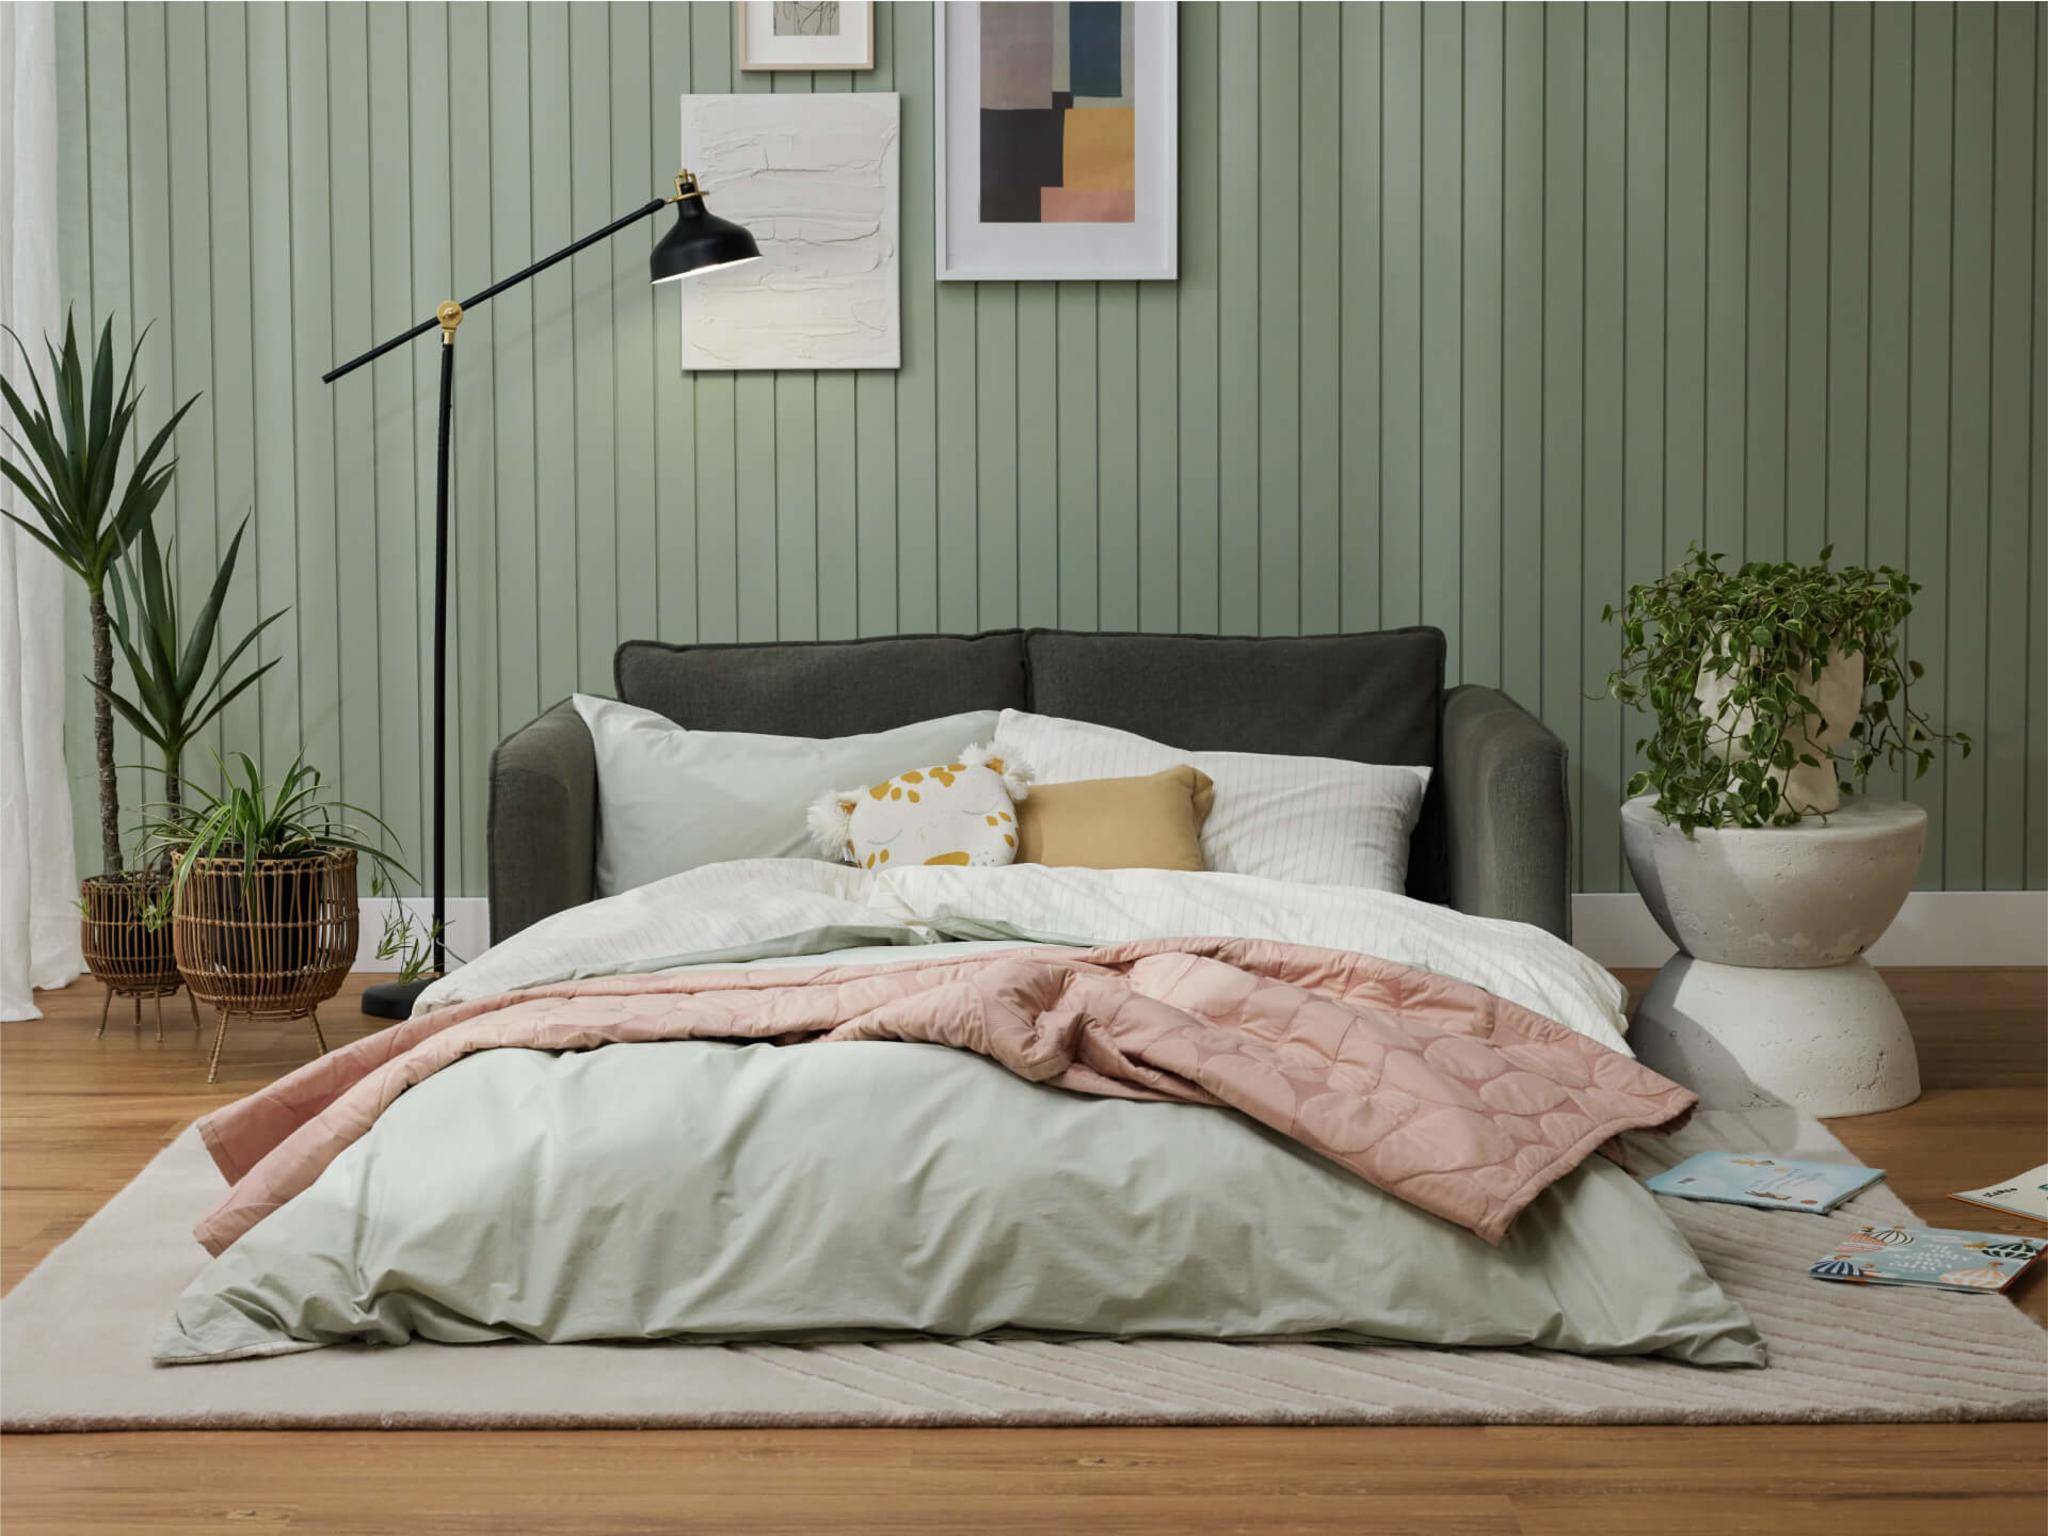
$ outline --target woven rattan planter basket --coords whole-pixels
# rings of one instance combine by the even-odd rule
[[[104,1034],[112,1001],[116,995],[134,1000],[136,1028],[140,1027],[143,1000],[155,1000],[157,1038],[162,1038],[162,999],[178,991],[182,984],[174,956],[172,934],[167,924],[152,929],[144,923],[144,910],[161,892],[165,881],[159,874],[116,877],[90,877],[81,883],[81,948],[88,971],[108,989],[97,1033]]]
[[[215,1080],[229,1017],[237,1015],[266,1020],[310,1018],[320,1052],[327,1050],[315,1010],[338,991],[354,960],[360,931],[355,854],[347,850],[330,850],[303,858],[257,861],[251,874],[236,857],[194,859],[177,899],[172,926],[177,967],[193,996],[217,1009],[218,1022],[209,1065],[209,1083]]]

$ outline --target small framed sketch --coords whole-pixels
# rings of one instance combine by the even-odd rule
[[[735,19],[741,70],[870,70],[874,68],[874,0],[736,0]]]
[[[1172,279],[1177,275],[1177,5],[1139,0],[1057,0],[1053,3],[987,3],[953,0],[935,10],[937,275],[941,280]]]

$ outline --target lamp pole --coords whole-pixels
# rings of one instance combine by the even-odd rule
[[[449,557],[451,424],[454,396],[456,331],[466,311],[668,207],[677,207],[677,224],[655,246],[650,258],[650,279],[658,283],[759,258],[755,239],[742,227],[709,213],[694,174],[685,169],[676,176],[673,195],[655,198],[597,230],[460,301],[442,301],[433,315],[321,375],[327,385],[438,328],[441,336],[435,489],[435,556],[433,650],[432,928],[430,974],[416,981],[382,983],[365,989],[362,1007],[367,1015],[392,1019],[408,1018],[419,993],[446,969],[445,912],[447,636]]]

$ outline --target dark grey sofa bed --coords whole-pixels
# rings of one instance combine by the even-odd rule
[[[1411,851],[1408,894],[1477,915],[1517,919],[1569,938],[1569,819],[1563,742],[1499,690],[1443,686],[1445,638],[1432,627],[1364,634],[1249,638],[1029,630],[815,642],[685,645],[635,641],[620,645],[614,663],[618,697],[693,728],[825,737],[879,730],[958,711],[1011,707],[1120,727],[1188,750],[1252,751],[1435,767]],[[490,917],[494,944],[556,911],[592,900],[598,810],[593,746],[580,717],[566,700],[503,740],[492,757],[488,832]]]

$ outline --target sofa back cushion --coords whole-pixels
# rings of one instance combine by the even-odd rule
[[[972,710],[1016,709],[1108,725],[1191,751],[1255,752],[1437,767],[1446,642],[1433,627],[1350,635],[1245,638],[1039,630],[828,641],[682,645],[637,640],[620,645],[614,662],[618,697],[692,729],[822,737],[857,735]],[[1408,892],[1429,901],[1448,899],[1440,774],[1434,775],[1409,849]]]
[[[1381,632],[1330,636],[1245,638],[1101,633],[1035,629],[1025,635],[1032,713],[1105,724],[1190,751],[1251,752],[1428,767],[1438,766],[1446,645],[1441,632],[1429,626]],[[1411,895],[1440,902],[1449,896],[1439,776],[1434,776],[1410,845],[1407,888]]]
[[[870,733],[967,711],[1025,708],[1027,699],[1022,631],[1010,630],[971,636],[902,636],[846,641],[679,645],[636,640],[620,645],[615,660],[616,691],[623,702],[657,712],[690,729],[826,738]]]

